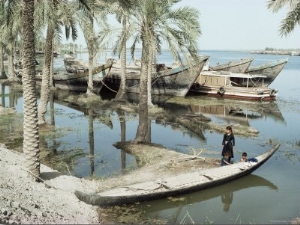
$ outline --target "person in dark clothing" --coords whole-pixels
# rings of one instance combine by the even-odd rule
[[[229,158],[228,159],[229,164],[232,157],[233,159],[234,157],[233,148],[235,145],[235,139],[231,126],[227,126],[226,128],[226,132],[223,137],[222,144],[223,148],[222,151],[222,155],[224,158],[225,154],[226,153],[227,153]]]
[[[231,165],[230,164],[229,159],[228,152],[225,152],[224,155],[221,160],[221,166]]]

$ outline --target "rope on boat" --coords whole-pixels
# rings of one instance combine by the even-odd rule
[[[102,85],[103,85],[108,89],[113,92],[117,93],[118,92],[114,90],[107,86],[103,81],[104,78],[109,75],[109,74],[111,70],[112,66],[111,66],[108,71],[108,72],[101,80]]]

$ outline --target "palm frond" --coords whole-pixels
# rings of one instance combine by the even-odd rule
[[[297,7],[290,11],[285,19],[281,22],[280,31],[281,36],[286,36],[293,31],[296,25],[299,25],[300,21],[300,1],[297,6]]]

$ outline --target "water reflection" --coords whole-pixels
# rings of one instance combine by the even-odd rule
[[[204,202],[212,201],[217,204],[215,200],[219,199],[219,205],[221,210],[226,213],[230,212],[230,207],[235,201],[235,204],[239,205],[240,201],[238,193],[249,193],[249,189],[257,188],[259,187],[277,191],[278,190],[277,186],[268,180],[262,177],[256,175],[250,174],[250,175],[228,183],[216,187],[193,193],[180,196],[176,198],[169,198],[168,201],[163,199],[142,203],[138,206],[141,210],[145,212],[146,216],[152,218],[163,218],[168,220],[168,222],[173,224],[180,223],[186,215],[186,211],[188,211],[191,217],[195,221],[201,222],[199,221],[205,222],[205,215],[203,213],[199,213],[202,207],[206,207]],[[195,211],[190,210],[190,208],[199,209]],[[242,201],[241,203],[243,206],[244,204]]]
[[[62,172],[75,175],[80,177],[93,176],[106,176],[122,174],[136,168],[142,164],[137,157],[115,147],[116,142],[124,142],[133,140],[136,133],[137,115],[138,114],[112,110],[96,104],[88,107],[82,107],[78,105],[69,103],[65,101],[68,97],[77,98],[78,94],[68,92],[60,91],[51,95],[49,99],[49,113],[48,115],[50,127],[40,137],[40,145],[44,152],[45,164],[49,165]],[[206,135],[210,135],[210,140],[212,143],[211,134],[204,134],[198,126],[193,130],[188,130],[175,122],[174,118],[204,114],[208,117],[214,116],[223,119],[228,123],[235,122],[249,125],[249,121],[252,120],[271,118],[277,121],[285,122],[276,102],[265,104],[256,103],[256,104],[233,101],[222,101],[223,105],[219,103],[210,102],[210,105],[205,104],[200,99],[184,98],[184,104],[180,104],[176,102],[172,102],[170,97],[157,96],[152,101],[163,109],[168,117],[163,119],[159,118],[153,119],[147,117],[147,127],[146,138],[148,142],[158,143],[175,150],[183,153],[190,154],[189,146],[195,146],[200,142],[202,146],[206,144]],[[1,100],[3,105],[20,108],[23,105],[17,104],[21,94],[5,85],[1,85]],[[22,130],[4,128],[6,129],[3,133],[9,133],[12,140],[7,146],[22,150]],[[136,101],[136,95],[129,95],[129,101]],[[2,134],[1,141],[7,145],[7,139]],[[203,156],[211,157],[210,153],[203,152]],[[14,136],[11,132],[20,132]],[[170,142],[170,147],[165,143]],[[107,126],[102,128],[101,124]],[[169,133],[164,132],[169,129]],[[111,136],[107,136],[109,132]],[[161,142],[157,141],[161,138]]]
[[[232,123],[238,123],[245,126],[250,126],[249,120],[272,118],[274,120],[285,124],[285,120],[279,109],[277,102],[270,102],[266,103],[260,102],[254,102],[256,103],[243,101],[240,102],[236,101],[229,101],[224,104],[214,104],[210,103],[209,105],[198,104],[192,103],[190,105],[191,111],[195,114],[202,114],[206,115],[213,116],[224,121],[229,124]]]
[[[227,192],[229,193],[222,194],[221,197],[221,201],[224,205],[223,207],[223,211],[228,212],[230,208],[231,203],[232,205],[233,197],[233,193],[231,192]]]

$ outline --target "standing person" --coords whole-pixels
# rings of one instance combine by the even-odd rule
[[[223,146],[222,153],[223,158],[225,155],[225,153],[227,153],[229,158],[228,159],[229,164],[232,157],[233,158],[234,158],[233,147],[234,145],[235,147],[235,139],[231,126],[227,126],[226,128],[226,132],[223,137],[222,146]]]

